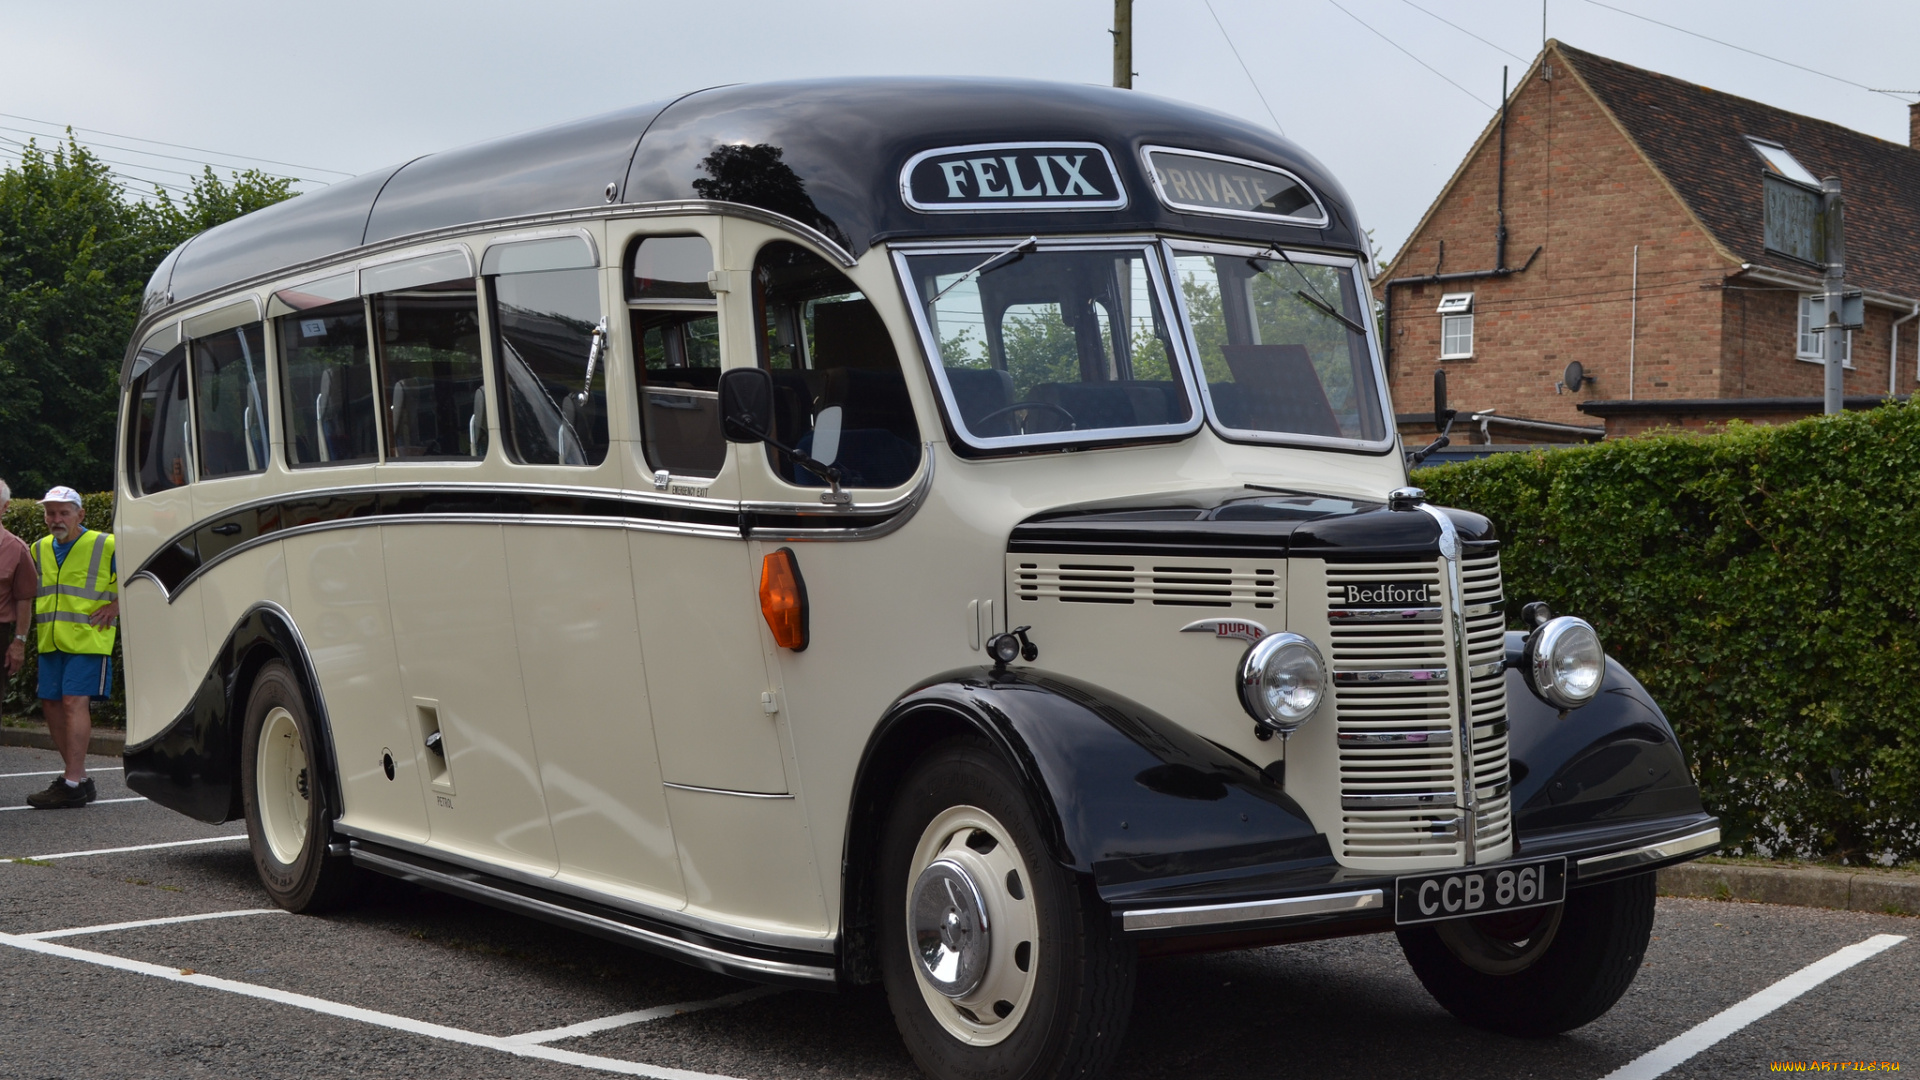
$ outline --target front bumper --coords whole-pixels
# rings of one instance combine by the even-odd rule
[[[1290,889],[1279,895],[1247,896],[1248,879],[1213,883],[1211,888],[1187,885],[1174,894],[1148,892],[1107,896],[1120,931],[1130,939],[1218,935],[1298,927],[1328,936],[1382,929],[1382,920],[1391,925],[1389,902],[1395,887],[1395,875],[1360,874],[1334,867],[1317,887]],[[1568,861],[1568,888],[1577,888],[1657,869],[1706,855],[1720,846],[1719,820],[1705,814],[1684,819],[1638,823],[1628,827],[1570,830],[1524,838],[1515,860],[1565,854]]]

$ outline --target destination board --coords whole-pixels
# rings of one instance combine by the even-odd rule
[[[1327,220],[1324,209],[1302,181],[1281,169],[1239,159],[1193,151],[1148,147],[1144,152],[1158,197],[1170,208],[1191,212],[1282,221],[1290,224],[1325,225]]]

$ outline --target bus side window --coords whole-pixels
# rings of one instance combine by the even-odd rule
[[[309,309],[279,319],[277,324],[289,465],[295,467],[365,463],[378,459],[374,403],[363,300],[357,298]]]
[[[387,409],[386,426],[390,459],[442,459],[476,460],[485,456],[487,440],[478,311],[473,279],[462,278],[374,296],[372,304],[381,387]]]
[[[263,325],[255,322],[192,341],[194,403],[201,479],[261,472],[266,468],[268,450]]]
[[[722,362],[716,304],[706,276],[713,268],[712,250],[706,239],[696,236],[655,236],[637,240],[627,256],[626,279],[644,452],[651,468],[689,477],[715,477],[724,463],[727,445],[720,426],[716,390]]]
[[[598,273],[591,269],[563,269],[537,272],[505,273],[490,277],[496,335],[496,357],[503,402],[504,445],[511,459],[524,464],[598,465],[605,459],[608,443],[604,356],[595,356],[590,377],[589,362],[601,316]]]
[[[832,463],[842,470],[847,487],[893,488],[909,480],[919,468],[921,445],[902,370],[890,333],[874,306],[846,276],[819,257],[794,244],[782,241],[766,245],[757,258],[752,290],[762,326],[761,361],[774,378],[776,435],[782,443],[810,452],[814,417],[829,406],[840,406],[842,415],[838,457]],[[781,478],[800,486],[825,487],[827,482],[791,460],[785,452],[768,447],[771,463]]]
[[[146,496],[183,485],[189,480],[190,429],[186,364],[186,344],[175,346],[132,381],[130,389],[131,421],[129,469],[138,493]]]

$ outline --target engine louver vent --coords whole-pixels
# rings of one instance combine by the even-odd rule
[[[1061,561],[1038,559],[1017,561],[1012,575],[1014,595],[1021,601],[1051,600],[1064,603],[1123,604],[1208,608],[1232,608],[1236,606],[1270,609],[1276,606],[1281,579],[1278,566],[1236,565],[1214,560],[1148,565],[1143,562],[1097,561],[1069,557]]]

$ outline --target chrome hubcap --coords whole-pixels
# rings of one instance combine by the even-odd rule
[[[991,953],[990,927],[978,887],[962,866],[944,858],[927,867],[915,883],[910,902],[910,922],[915,950],[923,975],[938,993],[953,1000],[964,997],[978,987],[985,974]]]

